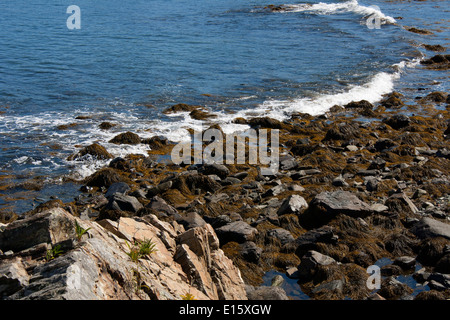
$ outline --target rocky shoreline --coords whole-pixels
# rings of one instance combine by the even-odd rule
[[[415,105],[406,104],[402,93],[394,92],[375,105],[363,100],[335,107],[323,115],[294,114],[288,122],[267,118],[235,119],[235,123],[246,124],[255,129],[279,129],[280,149],[279,172],[271,176],[261,176],[258,165],[248,164],[234,165],[222,164],[180,165],[157,160],[168,156],[174,144],[163,137],[143,139],[131,131],[118,135],[110,142],[120,144],[148,144],[152,149],[148,156],[130,155],[125,158],[113,158],[100,143],[85,147],[69,158],[74,161],[87,155],[110,160],[109,165],[83,180],[83,193],[70,203],[52,200],[20,216],[2,218],[0,237],[0,299],[184,299],[290,299],[280,286],[262,286],[264,273],[275,270],[298,282],[301,290],[312,299],[450,299],[450,95],[437,91],[415,99]],[[367,284],[370,274],[367,269],[381,259],[388,259],[392,262],[381,267],[382,282],[379,290],[369,289]],[[449,55],[438,54],[421,62],[424,67],[448,71]],[[200,107],[178,104],[166,112],[190,111],[192,117],[207,121],[212,117]],[[410,275],[425,290],[415,295],[412,288],[396,279],[398,275]],[[138,247],[150,239],[156,251],[134,257]]]

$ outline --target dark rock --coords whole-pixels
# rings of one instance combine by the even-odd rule
[[[166,114],[181,112],[190,112],[199,108],[201,108],[201,106],[197,106],[185,104],[184,103],[180,103],[175,105],[174,105],[164,110],[163,113]]]
[[[403,269],[409,269],[414,268],[416,263],[416,259],[414,257],[406,256],[400,256],[402,257],[398,257],[394,260],[394,264],[399,266]]]
[[[319,228],[310,230],[296,238],[295,241],[296,249],[295,254],[301,258],[307,251],[316,249],[316,243],[323,243],[330,244],[335,242],[336,238],[335,234],[333,232],[333,228],[329,226],[324,226]]]
[[[107,130],[112,128],[113,127],[117,125],[109,122],[102,122],[101,124],[100,122],[99,128],[103,130]]]
[[[140,138],[137,134],[130,132],[126,132],[118,135],[111,139],[110,142],[116,144],[126,144],[135,145],[141,143],[141,139]]]
[[[446,102],[448,94],[444,92],[438,91],[434,91],[436,92],[432,92],[422,99],[422,100],[427,101],[438,103],[441,103]]]
[[[365,100],[360,100],[362,101],[353,101],[345,105],[344,104],[345,109],[358,109],[371,110],[375,107],[369,101]]]
[[[387,124],[392,127],[392,128],[397,130],[408,126],[411,122],[411,119],[407,116],[403,114],[397,114],[383,120],[383,122]]]
[[[241,180],[237,178],[231,177],[226,177],[226,178],[220,181],[220,184],[224,186],[238,184],[242,183],[241,182]]]
[[[56,244],[70,239],[75,237],[75,227],[68,213],[60,208],[53,208],[22,219],[16,220],[7,225],[5,229],[0,234],[0,249],[4,252],[11,250],[17,252],[27,249],[39,244],[44,243]]]
[[[191,173],[193,174],[188,174],[182,175],[174,179],[173,182],[172,188],[177,189],[184,194],[195,194],[198,189],[205,192],[210,192],[214,193],[221,188],[221,184],[205,175],[201,174]]]
[[[399,299],[400,298],[407,295],[411,294],[413,291],[408,285],[404,284],[392,277],[389,277],[382,280],[380,289],[378,292],[381,296],[389,300]]]
[[[241,244],[240,245],[240,253],[245,260],[249,262],[256,263],[258,263],[261,257],[262,252],[262,248],[258,247],[255,243],[251,241],[248,241]]]
[[[173,182],[171,181],[165,181],[167,182],[163,182],[154,187],[150,188],[147,192],[147,198],[151,198],[159,194],[163,193],[168,190],[172,188]]]
[[[80,160],[84,159],[88,155],[93,157],[99,160],[103,160],[112,158],[112,155],[102,146],[98,144],[94,143],[94,144],[87,146],[82,149],[76,154],[68,157],[69,162],[70,161],[75,160]]]
[[[301,257],[301,263],[299,264],[297,273],[300,280],[307,281],[313,277],[317,270],[318,266],[327,266],[336,263],[334,259],[328,256],[313,250],[309,250],[305,255]]]
[[[108,189],[105,195],[106,198],[108,198],[112,196],[117,193],[120,194],[124,195],[125,194],[130,190],[130,187],[124,182],[119,182],[112,184]]]
[[[375,142],[374,147],[377,151],[382,152],[389,151],[393,149],[398,146],[393,140],[385,138],[386,139],[379,139]]]
[[[359,126],[357,123],[349,122],[341,122],[343,123],[333,124],[331,127],[327,132],[325,136],[324,141],[331,140],[349,140],[358,138],[361,134]]]
[[[424,239],[434,237],[442,237],[450,240],[450,225],[428,217],[424,217],[410,229],[415,235],[421,239]]]
[[[152,150],[159,150],[169,145],[170,144],[169,140],[165,137],[159,136],[155,136],[150,138],[144,139],[143,138],[142,143],[145,144],[149,145]]]
[[[137,213],[141,208],[142,210],[143,206],[135,197],[125,195],[123,194],[115,193],[109,197],[108,209],[115,210],[132,212],[133,213]]]
[[[127,171],[131,169],[131,167],[130,162],[126,160],[121,157],[117,157],[110,161],[109,166],[110,168],[119,169],[117,170]]]
[[[202,227],[206,224],[205,220],[197,213],[195,212],[190,212],[176,220],[179,224],[183,225],[185,229],[186,230],[197,227]]]
[[[357,196],[352,193],[347,191],[338,190],[331,192],[326,191],[316,195],[310,204],[310,214],[317,216],[310,218],[327,221],[339,214],[343,214],[355,217],[365,217],[371,214],[372,212],[370,205],[360,200]]]
[[[168,204],[165,200],[157,196],[153,196],[155,197],[152,197],[150,202],[147,206],[147,208],[153,209],[159,213],[163,213],[169,216],[179,217],[178,211],[172,206]]]
[[[428,238],[422,241],[417,247],[418,254],[416,259],[425,265],[431,265],[435,266],[437,263],[446,253],[448,246],[450,246],[450,240],[440,237],[434,237],[432,238]]]
[[[295,240],[291,233],[288,231],[282,228],[274,228],[276,229],[271,229],[266,232],[266,239],[268,239],[270,243],[271,241],[272,243],[271,239],[275,239],[283,246],[290,243],[294,242]]]
[[[404,104],[400,98],[404,96],[403,95],[397,92],[393,92],[389,94],[381,101],[380,102],[381,105],[387,108],[399,108],[403,106]]]
[[[251,126],[252,127],[268,128],[275,129],[282,129],[283,125],[280,121],[272,118],[266,117],[256,117],[258,118],[254,118],[247,120],[247,124]]]
[[[446,300],[445,296],[443,293],[433,290],[429,290],[431,291],[423,291],[418,293],[414,299],[415,300]]]
[[[243,221],[237,221],[230,223],[215,229],[217,235],[220,241],[221,245],[226,243],[232,241],[239,243],[243,243],[247,241],[254,241],[255,237],[258,232],[256,228],[251,227],[250,225]]]
[[[450,274],[450,253],[446,253],[441,259],[440,258],[436,265],[436,271],[441,273]]]
[[[93,174],[85,179],[85,182],[87,186],[95,186],[100,188],[103,187],[108,187],[115,183],[120,182],[123,180],[120,176],[114,169],[110,168],[103,168]]]

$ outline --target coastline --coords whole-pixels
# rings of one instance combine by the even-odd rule
[[[114,141],[120,144],[148,143],[152,149],[148,157],[137,155],[111,159],[108,165],[84,180],[81,195],[69,204],[55,198],[16,218],[16,224],[55,208],[62,208],[81,221],[118,223],[124,219],[145,219],[151,215],[166,223],[183,226],[186,231],[207,224],[215,231],[224,255],[238,267],[249,297],[260,299],[274,297],[270,290],[264,291],[263,276],[272,269],[300,283],[299,289],[311,299],[325,300],[350,298],[355,299],[449,299],[450,291],[446,278],[449,268],[447,247],[450,243],[449,170],[449,95],[444,92],[435,92],[415,99],[416,105],[403,105],[403,93],[393,92],[375,105],[363,100],[335,107],[323,115],[294,114],[289,121],[281,122],[271,118],[236,119],[235,122],[259,129],[278,129],[281,149],[279,172],[272,176],[260,176],[256,165],[177,165],[157,161],[158,157],[168,159],[174,144],[161,137],[142,140],[134,133],[122,133]],[[380,291],[372,292],[365,284],[369,276],[366,268],[383,259],[389,262],[380,268],[383,279]],[[111,155],[99,144],[82,149],[74,158],[86,155],[110,159]],[[437,55],[421,62],[426,67],[437,65],[438,69],[448,70],[448,56]],[[405,284],[392,279],[400,275],[409,275],[424,289],[417,293]],[[2,251],[1,264],[19,253]],[[4,219],[2,228],[5,233],[15,223]],[[199,110],[196,106],[178,105],[191,111]],[[287,296],[285,292],[275,296],[280,299]],[[194,284],[196,290],[203,290]]]

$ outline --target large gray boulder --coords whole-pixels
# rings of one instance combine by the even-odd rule
[[[243,243],[247,241],[254,241],[255,237],[258,232],[256,228],[252,227],[244,221],[236,221],[225,225],[215,230],[220,241],[222,245],[228,242],[233,241],[239,243]]]

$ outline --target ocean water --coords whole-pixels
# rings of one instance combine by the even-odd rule
[[[187,114],[165,115],[161,111],[175,103],[185,103],[205,106],[215,115],[226,133],[243,128],[231,123],[235,117],[267,116],[285,120],[293,111],[319,115],[334,105],[365,99],[375,103],[385,94],[395,90],[408,89],[414,93],[420,86],[420,94],[449,88],[448,74],[423,70],[418,63],[421,57],[435,55],[419,46],[423,43],[449,45],[448,1],[330,0],[301,2],[250,0],[136,0],[125,3],[119,0],[97,1],[1,0],[0,8],[0,177],[3,183],[17,183],[24,179],[36,178],[45,188],[35,194],[39,201],[53,194],[65,200],[73,198],[77,186],[57,188],[65,176],[81,180],[106,163],[99,161],[72,162],[65,159],[81,147],[97,141],[116,157],[132,153],[147,154],[148,145],[126,146],[107,143],[118,133],[130,130],[144,138],[162,134],[174,141],[183,140],[186,127],[198,128],[205,123],[191,119]],[[20,212],[29,209],[28,195],[12,196],[22,190],[2,188],[0,207]],[[69,30],[66,23],[71,14],[65,11],[71,5],[79,6],[81,14],[81,29]],[[405,27],[430,29],[433,35],[424,35],[408,32]],[[97,126],[105,120],[119,125],[109,130],[102,130]],[[284,6],[285,10],[273,12],[264,7],[271,4]],[[380,29],[370,29],[367,24],[368,18],[380,23]]]

